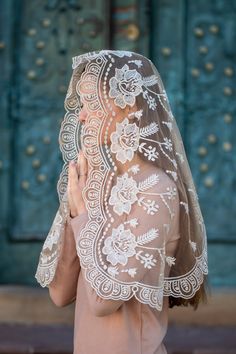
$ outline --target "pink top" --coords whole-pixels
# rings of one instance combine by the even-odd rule
[[[77,255],[75,243],[88,219],[88,214],[85,212],[73,218],[68,218],[63,239],[61,251],[55,275],[53,280],[49,286],[50,297],[57,306],[65,306],[76,300],[74,326],[74,354],[167,354],[166,348],[162,342],[167,332],[168,320],[168,297],[165,296],[163,300],[163,308],[161,312],[148,305],[141,303],[134,297],[127,301],[119,300],[106,300],[99,297],[91,286],[89,282],[85,280],[84,270],[80,265],[79,257]],[[178,209],[172,225],[172,230],[171,236],[166,245],[166,253],[171,256],[174,256],[178,242],[179,237],[178,220],[179,216]],[[165,271],[165,276],[168,275],[170,269],[167,265]],[[145,276],[149,277],[149,271]]]

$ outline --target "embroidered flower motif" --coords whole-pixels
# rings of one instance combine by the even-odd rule
[[[115,77],[110,78],[109,82],[110,88],[109,95],[111,98],[115,98],[114,102],[118,107],[124,108],[128,105],[133,107],[135,103],[135,97],[139,95],[142,91],[142,85],[143,83],[141,75],[135,70],[129,70],[129,66],[126,64],[120,69],[115,68]]]
[[[151,199],[146,200],[145,196],[141,196],[138,201],[138,205],[143,207],[143,208],[147,213],[148,214],[153,215],[158,211],[159,207],[159,205],[153,200],[149,200]]]
[[[146,205],[147,210],[147,214],[154,215],[155,212],[156,214],[157,210],[158,212],[159,206],[156,202],[155,204],[155,200],[147,200]]]
[[[167,196],[169,200],[174,200],[176,195],[177,195],[177,191],[176,187],[171,187],[173,186],[169,187],[166,188],[167,192]]]
[[[139,145],[139,130],[138,126],[134,123],[130,124],[128,118],[126,118],[120,123],[116,123],[116,131],[111,134],[111,152],[116,153],[116,157],[120,162],[124,163],[128,160],[130,161],[133,159],[134,153],[137,149]]]
[[[120,177],[117,177],[117,184],[111,188],[111,195],[109,199],[109,201],[110,205],[114,205],[113,209],[118,215],[122,215],[124,213],[129,214],[129,213],[131,209],[131,205],[138,199],[137,194],[139,191],[139,187],[138,189],[137,183],[132,177],[128,177],[128,173],[126,172],[125,174]]]
[[[154,110],[158,107],[157,106],[155,99],[151,96],[149,95],[147,90],[146,90],[144,91],[143,92],[143,96],[147,101],[148,105],[150,109]]]
[[[189,239],[189,242],[193,251],[196,252],[197,247],[196,246],[196,242],[190,241]]]
[[[153,265],[154,266],[155,266],[157,261],[153,256],[153,255],[147,253],[144,255],[140,254],[144,251],[140,251],[136,254],[136,258],[139,259],[142,264],[144,264],[144,268],[146,268],[151,269]]]
[[[153,147],[153,149],[150,145],[148,148],[150,150],[147,150],[148,160],[155,161],[155,159],[157,159],[159,155],[159,154],[156,149],[156,147]]]
[[[157,147],[153,147],[150,145],[147,147],[145,142],[144,142],[140,144],[138,149],[139,149],[140,152],[144,154],[144,156],[148,158],[148,160],[155,161],[159,156],[159,154],[156,148]]]
[[[112,276],[114,277],[119,274],[118,267],[114,267],[110,266],[108,268],[108,273]]]
[[[141,108],[141,110],[134,112],[134,116],[139,120],[140,120],[143,114],[143,110]]]
[[[131,166],[128,170],[128,171],[134,173],[132,174],[137,174],[140,170],[139,164],[138,164]]]
[[[143,66],[143,64],[141,60],[129,60],[129,63],[133,63],[139,67],[139,68]]]
[[[166,255],[165,259],[167,263],[170,267],[173,265],[175,265],[175,262],[176,258],[175,257],[167,256]]]
[[[138,219],[136,218],[134,218],[129,221],[130,226],[136,228],[138,225]]]
[[[136,252],[135,250],[136,244],[135,236],[133,235],[129,229],[125,230],[123,224],[120,224],[118,228],[113,228],[112,231],[112,235],[107,238],[104,243],[106,245],[102,248],[102,252],[107,255],[107,260],[112,263],[113,266],[119,263],[123,265],[126,265],[128,261],[128,258],[133,256]]]
[[[137,268],[130,268],[129,270],[128,268],[128,273],[132,278],[136,275],[137,271]]]
[[[167,150],[172,151],[172,144],[171,140],[166,137],[164,139],[164,144]]]
[[[118,268],[118,266],[113,267],[111,266],[108,267],[108,272],[111,276],[115,278],[117,274],[118,276],[120,272],[121,273],[128,273],[133,279],[134,277],[137,273],[137,268],[133,268],[123,269],[119,271]]]

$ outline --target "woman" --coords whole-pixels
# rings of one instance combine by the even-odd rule
[[[66,113],[61,127],[59,143],[65,163],[58,184],[60,206],[41,252],[36,278],[41,285],[49,288],[51,298],[56,305],[63,306],[75,301],[74,354],[119,354],[156,354],[167,353],[163,340],[167,331],[169,307],[191,305],[196,309],[201,301],[206,300],[207,248],[205,227],[191,173],[180,134],[171,110],[160,75],[151,61],[142,55],[127,51],[102,50],[81,55],[73,58],[73,72],[65,101]]]

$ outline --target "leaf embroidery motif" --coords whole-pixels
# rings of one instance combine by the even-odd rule
[[[138,245],[143,245],[149,242],[150,242],[159,236],[159,230],[154,228],[151,229],[146,233],[142,235],[138,236],[137,241],[136,241]]]
[[[140,137],[145,137],[151,135],[155,133],[159,130],[158,124],[155,122],[153,122],[148,125],[144,127],[140,128]]]
[[[155,185],[155,184],[159,182],[159,175],[157,174],[152,174],[152,175],[145,179],[144,181],[140,182],[139,181],[138,187],[139,191],[143,191],[142,192],[150,188]]]
[[[142,250],[140,251],[136,254],[136,259],[140,261],[143,265],[144,263],[144,268],[146,268],[151,269],[153,265],[154,266],[156,265],[157,261],[153,256],[154,255],[148,254],[150,253],[145,253],[145,255],[142,255],[143,251]]]
[[[134,173],[132,174],[137,174],[140,170],[140,168],[138,164],[131,166],[128,170],[128,171]]]
[[[143,207],[144,210],[147,210],[147,214],[151,214],[152,215],[156,212],[158,211],[159,207],[159,205],[154,201],[156,200],[149,200],[151,199],[146,200],[145,197],[140,197],[138,200],[138,205]]]
[[[189,240],[192,250],[195,252],[197,248],[196,246],[196,242],[190,241]]]
[[[176,258],[174,257],[168,256],[164,259],[166,259],[166,261],[170,267],[171,266],[175,264],[175,262]]]
[[[152,76],[144,77],[143,78],[143,85],[147,87],[150,86],[152,86],[158,82],[158,77],[155,75],[150,75]]]
[[[121,272],[126,272],[133,278],[137,273],[137,268],[131,268],[127,269],[121,270]]]

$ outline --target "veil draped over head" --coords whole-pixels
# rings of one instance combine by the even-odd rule
[[[80,233],[76,246],[81,266],[86,269],[86,279],[101,298],[129,300],[133,295],[141,302],[161,311],[164,296],[189,300],[195,296],[204,283],[208,271],[206,230],[193,180],[178,127],[171,110],[166,92],[159,73],[152,62],[140,54],[128,51],[102,50],[73,57],[73,70],[64,104],[66,111],[59,135],[59,142],[64,162],[57,187],[60,205],[42,249],[35,278],[43,287],[48,286],[54,277],[59,257],[62,238],[69,213],[69,208],[67,195],[68,165],[70,160],[76,160],[78,153],[82,147],[89,166],[86,185],[82,192],[88,214],[88,221]],[[178,246],[174,256],[168,255],[167,249],[168,241],[178,239]],[[88,113],[85,124],[78,119],[83,105]]]

